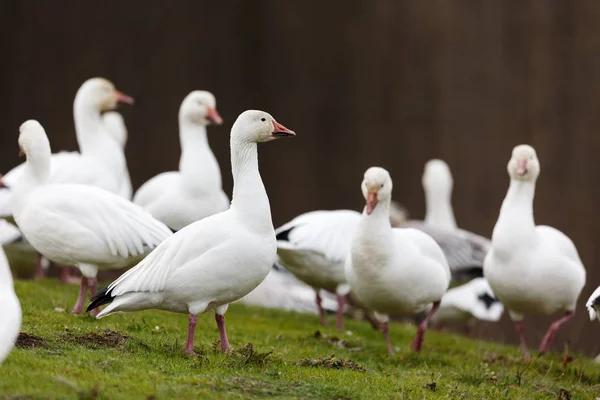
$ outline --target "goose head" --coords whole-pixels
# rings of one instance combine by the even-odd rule
[[[266,142],[284,137],[296,136],[295,132],[278,123],[269,113],[263,111],[253,110],[248,110],[239,115],[232,128],[232,135],[245,141],[258,143],[261,142]]]
[[[181,119],[187,120],[197,124],[205,126],[209,124],[221,125],[223,121],[216,109],[216,100],[212,93],[205,91],[196,90],[189,93],[183,101],[180,108],[179,114]]]
[[[117,107],[118,103],[126,103],[131,105],[134,103],[134,99],[117,90],[112,82],[103,78],[90,78],[79,89],[75,98],[75,106],[79,105],[86,108],[91,108],[99,112],[103,112],[113,110]]]
[[[528,145],[517,145],[513,150],[512,156],[508,163],[507,168],[509,176],[513,180],[534,182],[540,174],[540,164],[534,148]]]
[[[422,184],[425,192],[443,192],[447,193],[452,191],[453,181],[452,175],[448,166],[447,163],[439,159],[431,159],[425,165],[424,172],[422,178]]]
[[[365,172],[363,181],[361,187],[363,195],[366,201],[366,208],[365,210],[367,215],[371,215],[371,214],[379,202],[391,200],[392,186],[393,188],[391,177],[387,170],[379,167],[371,167]]]
[[[47,153],[49,156],[50,150],[50,146],[48,138],[44,129],[38,121],[34,120],[27,120],[20,126],[19,131],[20,132],[18,142],[20,149],[20,156],[37,157],[42,156]]]

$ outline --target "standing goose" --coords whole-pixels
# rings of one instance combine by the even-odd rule
[[[198,319],[198,315],[210,310],[214,310],[223,352],[231,349],[226,334],[224,316],[229,304],[243,297],[259,285],[269,273],[276,257],[276,242],[268,197],[259,172],[257,144],[296,134],[275,121],[272,116],[262,111],[250,110],[242,113],[233,125],[231,132],[231,159],[234,184],[232,204],[228,210],[195,222],[180,230],[156,248],[151,254],[104,289],[92,301],[87,310],[110,303],[97,317],[101,318],[114,312],[156,309],[189,314],[189,324],[185,352],[192,355],[195,329]]]
[[[139,188],[134,197],[134,203],[143,207],[155,217],[175,231],[179,230],[193,222],[226,210],[229,205],[229,199],[222,189],[221,174],[218,163],[209,146],[206,129],[207,124],[221,124],[222,120],[217,111],[215,99],[211,93],[206,91],[192,91],[182,102],[179,112],[179,124],[181,147],[182,151],[179,166],[179,171],[162,173],[154,177],[145,183]]]
[[[322,325],[326,325],[325,309],[322,305],[321,289],[331,292],[336,294],[338,303],[336,325],[339,330],[343,329],[343,315],[347,291],[347,284],[344,269],[346,257],[349,251],[352,238],[360,219],[360,213],[350,210],[336,210],[334,211],[314,211],[300,215],[276,230],[278,262],[291,272],[299,279],[313,288],[316,293],[316,303]]]
[[[423,343],[424,335],[428,322],[439,307],[442,296],[447,289],[450,281],[450,270],[442,250],[430,236],[416,229],[392,228],[389,219],[392,183],[389,173],[384,168],[372,167],[365,172],[361,188],[366,201],[366,205],[353,239],[349,256],[346,262],[346,276],[353,293],[366,307],[375,312],[375,317],[381,324],[389,354],[393,353],[388,333],[388,313],[411,314],[424,310],[427,306],[433,303],[433,307],[420,325],[411,347],[413,351],[420,351]]]
[[[105,190],[93,186],[76,184],[55,184],[50,182],[50,145],[44,129],[37,121],[29,120],[20,126],[19,146],[27,158],[26,165],[12,199],[12,208],[15,219],[25,237],[35,249],[48,259],[61,265],[76,265],[83,275],[80,294],[72,313],[81,313],[88,285],[93,296],[96,292],[97,284],[96,276],[99,269],[123,268],[130,265],[145,254],[145,250],[154,248],[171,234],[169,229],[133,203]]]
[[[540,172],[540,165],[535,151],[530,145],[519,145],[514,148],[507,167],[510,178],[510,186],[503,202],[497,222],[493,231],[492,247],[484,262],[484,274],[497,297],[506,307],[519,335],[521,348],[524,356],[529,357],[524,337],[524,328],[523,319],[525,314],[551,314],[558,311],[564,312],[564,316],[551,324],[539,347],[540,354],[547,353],[559,328],[573,316],[578,298],[586,281],[586,272],[574,244],[566,235],[554,228],[547,226],[536,226],[534,221],[533,206],[536,180]]]
[[[13,282],[10,268],[4,252],[0,246],[0,303],[2,306],[2,312],[0,312],[0,365],[4,361],[14,346],[20,331],[22,316],[20,304],[18,299],[14,291]]]

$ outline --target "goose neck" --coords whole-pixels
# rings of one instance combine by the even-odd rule
[[[435,192],[430,190],[425,192],[426,206],[425,222],[432,225],[448,229],[456,229],[457,225],[455,219],[451,203],[451,192]]]
[[[499,217],[493,233],[492,241],[495,242],[495,247],[504,247],[508,250],[517,243],[527,243],[534,238],[535,226],[533,211],[533,205],[535,189],[535,183],[515,180],[512,180],[501,208]]]
[[[234,185],[232,197],[231,208],[239,212],[240,219],[246,222],[251,226],[259,231],[269,233],[273,231],[273,226],[271,218],[270,206],[267,194],[259,172],[258,163],[258,158],[257,143],[238,138],[232,132],[231,145],[231,156],[233,180]]]

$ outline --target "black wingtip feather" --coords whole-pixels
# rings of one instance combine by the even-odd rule
[[[499,301],[488,293],[484,292],[485,293],[481,293],[478,297],[479,300],[483,302],[488,310],[492,307],[491,306]]]
[[[597,306],[595,305],[600,305],[600,296],[596,297],[592,302],[592,305]]]
[[[296,227],[291,227],[291,228],[284,231],[280,232],[276,235],[276,240],[279,241],[289,241],[289,236],[290,232]]]
[[[88,307],[86,311],[87,312],[88,312],[94,309],[103,305],[108,304],[112,302],[114,298],[111,294],[108,293],[108,287],[106,287],[102,289],[91,299],[91,302]]]

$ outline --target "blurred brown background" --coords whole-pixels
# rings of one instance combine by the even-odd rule
[[[19,123],[34,117],[46,127],[54,150],[76,149],[71,103],[80,84],[91,76],[105,76],[137,100],[135,106],[122,109],[130,134],[127,157],[134,188],[161,171],[177,169],[179,153],[177,111],[182,98],[193,89],[208,89],[215,94],[225,125],[209,129],[209,139],[223,171],[225,191],[231,193],[227,131],[240,111],[250,108],[265,109],[298,134],[297,139],[260,146],[261,171],[270,196],[275,226],[283,223],[300,213],[315,209],[362,208],[359,183],[365,168],[377,164],[390,170],[395,184],[394,197],[406,205],[414,217],[423,218],[424,202],[420,181],[423,164],[432,157],[444,158],[452,169],[455,181],[453,203],[459,226],[490,237],[507,185],[506,163],[513,145],[526,142],[536,147],[542,165],[535,205],[537,223],[559,227],[574,240],[588,269],[588,283],[581,297],[577,318],[563,328],[554,346],[559,350],[567,339],[575,349],[594,355],[600,350],[599,325],[590,323],[583,304],[600,281],[595,261],[599,254],[594,242],[600,233],[600,221],[594,209],[600,200],[596,184],[600,179],[594,156],[600,147],[597,128],[600,124],[600,2],[534,1],[328,1],[145,1],[63,2],[7,0],[0,2],[1,106],[0,171],[6,171],[19,162],[16,141]],[[480,336],[516,342],[512,327],[506,320],[500,330],[497,325],[480,328]],[[527,330],[529,345],[537,347],[550,318],[529,319]]]

